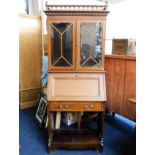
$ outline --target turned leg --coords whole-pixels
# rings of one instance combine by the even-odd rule
[[[50,150],[50,151],[55,152],[56,148],[55,146],[51,145]]]
[[[82,128],[81,127],[81,112],[78,112],[77,116],[78,114],[78,122],[77,120],[78,124],[78,129]]]
[[[102,152],[101,153],[103,152],[103,147],[101,145],[99,146],[100,145],[96,146],[95,150],[98,152]]]
[[[51,152],[49,151],[54,151],[55,150],[51,145],[53,133],[54,125],[54,119],[53,112],[49,111],[49,108],[47,112],[48,116],[48,151]]]
[[[100,145],[98,149],[101,153],[103,150],[103,135],[104,121],[104,112],[99,112],[98,114],[97,123],[98,129],[98,133],[100,140]]]

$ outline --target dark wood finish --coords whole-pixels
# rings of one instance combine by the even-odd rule
[[[109,55],[105,56],[105,69],[107,73],[106,79],[107,93],[107,107],[108,111],[112,111],[115,113],[117,113],[126,117],[130,119],[135,120],[135,116],[136,108],[129,103],[129,99],[135,97],[136,95],[136,60],[135,56],[124,56],[112,55]]]
[[[81,119],[80,123],[81,121],[81,123],[86,121],[91,120],[97,117],[98,115],[99,114],[95,112],[94,114],[88,113],[86,113],[87,117]]]
[[[76,149],[80,149],[93,148],[102,152],[103,148],[101,145],[101,140],[96,131],[97,130],[83,130],[78,129],[76,130],[54,130],[52,134],[53,134],[51,144],[49,148],[49,151],[54,151],[58,148]]]

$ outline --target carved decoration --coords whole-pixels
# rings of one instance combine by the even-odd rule
[[[95,15],[101,16],[105,15],[110,12],[106,9],[108,8],[107,1],[105,5],[48,5],[46,1],[46,11],[43,11],[48,15],[65,15],[63,14],[68,15],[78,16],[87,15],[91,15],[92,17],[93,13]]]

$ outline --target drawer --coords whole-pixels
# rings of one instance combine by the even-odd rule
[[[71,111],[69,112],[76,111],[104,111],[105,107],[103,102],[49,102],[49,106],[48,110],[51,111]]]

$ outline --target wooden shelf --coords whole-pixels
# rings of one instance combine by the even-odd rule
[[[52,134],[53,134],[51,144],[50,151],[53,151],[58,148],[62,148],[77,149],[92,148],[96,149],[100,151],[103,149],[101,145],[101,139],[97,133],[97,131],[96,130],[80,129],[74,129],[64,130],[60,129],[62,130],[54,130]]]
[[[110,55],[105,55],[105,58],[110,58],[121,59],[125,59],[136,60],[136,55],[122,55],[112,54],[108,54]]]

